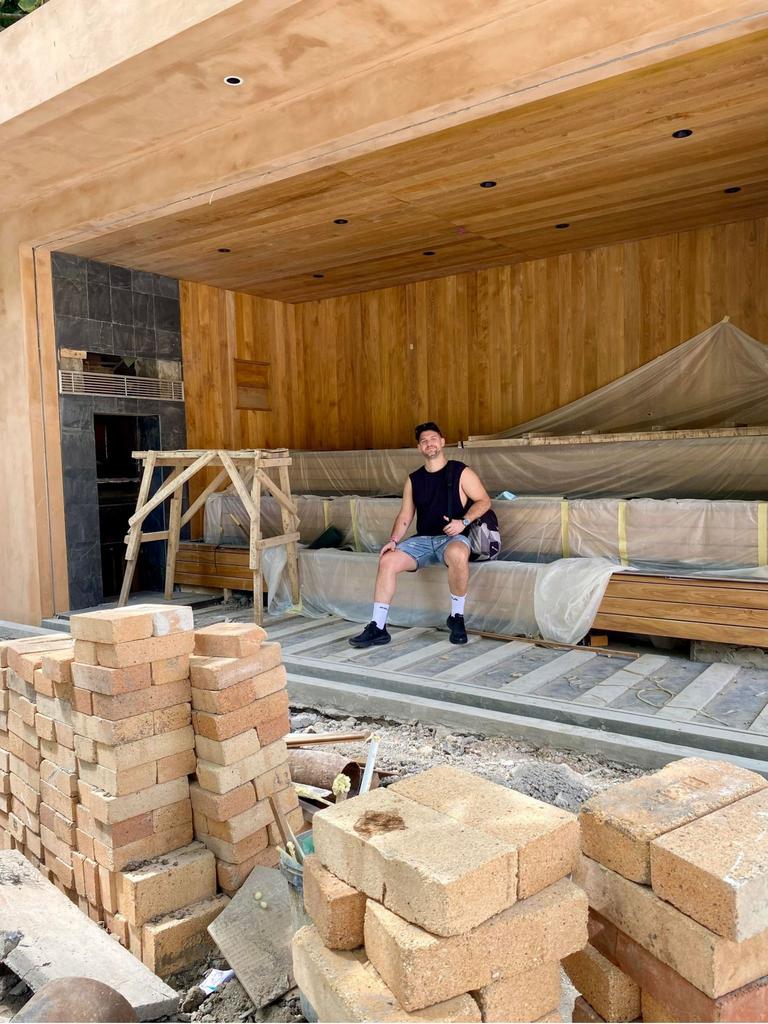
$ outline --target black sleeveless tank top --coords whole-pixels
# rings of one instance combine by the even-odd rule
[[[413,498],[417,515],[417,535],[426,536],[441,536],[446,523],[445,516],[451,519],[462,519],[470,506],[471,500],[464,506],[461,500],[459,482],[466,464],[457,460],[450,460],[441,470],[431,473],[423,467],[410,474]]]

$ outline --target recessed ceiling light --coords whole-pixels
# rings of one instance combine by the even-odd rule
[[[689,129],[680,129],[672,132],[672,137],[677,139],[688,138],[693,134],[693,130]]]
[[[334,223],[340,225],[348,224],[349,222],[347,219],[343,218],[336,218],[335,220],[334,218]]]
[[[320,273],[314,273],[312,276],[313,278],[318,279],[324,278],[324,274]]]
[[[485,189],[496,187],[497,182],[492,180],[485,180],[480,183],[480,187]]]
[[[570,223],[566,222],[562,222],[555,225],[556,230],[557,229],[565,229],[569,227]]]
[[[229,253],[233,250],[230,249],[232,248],[222,247],[217,250],[220,253]]]
[[[242,85],[244,81],[242,77],[235,75],[228,75],[223,79],[224,83],[230,86],[234,87]]]
[[[422,253],[425,256],[431,256],[435,255],[435,251],[431,250],[427,250]]]
[[[724,189],[724,193],[728,194],[732,194],[737,193],[741,191],[741,186],[731,186]]]

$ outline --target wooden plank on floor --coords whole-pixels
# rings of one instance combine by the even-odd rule
[[[282,623],[274,629],[269,631],[269,639],[279,639],[290,636],[315,628],[325,625],[331,624],[333,625],[342,621],[340,617],[336,616],[331,616],[321,619],[307,619],[301,616],[296,616],[294,621],[287,623]]]
[[[494,648],[456,665],[438,674],[435,678],[447,681],[460,681],[494,667],[532,647],[533,643],[521,641],[513,641],[506,643],[498,643]]]
[[[503,692],[524,693],[532,693],[545,684],[563,675],[580,667],[597,656],[597,651],[573,650],[563,654],[511,681],[502,687]]]
[[[575,703],[588,705],[596,707],[605,707],[632,688],[638,681],[648,677],[654,672],[660,670],[668,660],[667,656],[655,655],[643,655],[623,668],[618,670],[592,687],[577,694],[573,699]]]
[[[715,663],[710,665],[681,691],[659,709],[664,718],[679,721],[690,721],[739,674],[742,666],[722,663]]]
[[[593,623],[593,628],[658,636],[664,636],[703,640],[715,642],[740,644],[750,646],[768,646],[768,629],[667,619],[629,615],[618,615],[599,611]]]
[[[456,649],[456,645],[452,645],[448,639],[445,639],[411,652],[404,654],[390,662],[387,662],[386,667],[387,671],[399,671],[410,666],[415,665],[422,661],[441,656],[443,654]]]
[[[388,649],[395,645],[401,645],[410,640],[427,632],[432,631],[432,627],[412,627],[400,631],[391,635],[391,641]],[[341,661],[347,661],[356,659],[377,648],[350,648],[349,650],[335,656],[334,660]]]
[[[340,624],[326,628],[321,625],[320,633],[316,636],[298,643],[287,645],[284,649],[286,656],[292,655],[328,644],[345,636],[352,636],[361,631],[361,624],[352,624],[345,621]],[[325,620],[319,620],[320,625]]]

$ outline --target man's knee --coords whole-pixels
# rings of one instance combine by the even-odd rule
[[[455,542],[447,545],[444,554],[445,564],[458,566],[467,565],[469,560],[469,548],[464,544],[460,542]]]

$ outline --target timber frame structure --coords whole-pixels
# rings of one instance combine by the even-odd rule
[[[165,599],[171,600],[181,530],[204,506],[206,499],[229,478],[243,503],[249,518],[249,567],[252,572],[254,597],[254,621],[262,622],[263,612],[261,602],[255,598],[262,593],[262,552],[267,548],[286,546],[288,572],[293,602],[298,605],[300,599],[297,546],[299,531],[297,507],[291,496],[289,469],[292,461],[287,449],[237,451],[216,450],[148,451],[133,452],[133,457],[144,464],[135,513],[129,518],[129,531],[126,537],[125,570],[117,607],[127,604],[141,543],[167,540]],[[281,535],[265,539],[261,536],[260,513],[261,494],[265,488],[280,504],[283,530]],[[219,469],[182,515],[183,488],[204,469]],[[141,530],[146,517],[170,498],[168,530],[145,532]],[[170,466],[173,472],[150,497],[154,470]],[[241,474],[241,470],[253,469],[250,491]],[[277,474],[277,482],[270,475],[274,470]]]

